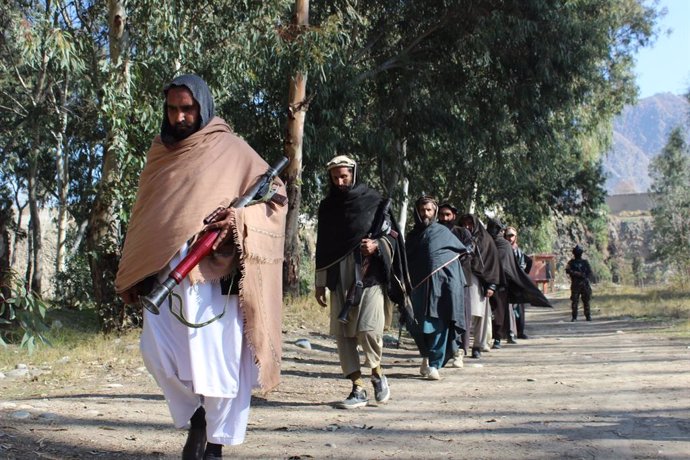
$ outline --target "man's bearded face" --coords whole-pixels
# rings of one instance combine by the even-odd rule
[[[337,167],[330,170],[330,175],[332,183],[341,191],[345,191],[349,190],[352,186],[353,182],[353,173],[352,169],[346,166],[340,166],[342,167]]]
[[[440,223],[448,225],[453,223],[454,222],[456,217],[454,213],[449,208],[443,207],[439,210],[438,219]]]
[[[173,87],[168,90],[166,98],[167,113],[168,121],[177,140],[182,140],[197,131],[200,125],[200,111],[198,103],[195,101],[190,90],[185,87]]]
[[[420,204],[417,210],[420,218],[422,222],[425,226],[429,226],[433,221],[436,214],[436,206],[431,202]]]

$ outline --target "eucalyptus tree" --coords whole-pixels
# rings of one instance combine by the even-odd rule
[[[411,181],[411,193],[432,192],[459,202],[462,207],[497,208],[515,217],[519,223],[537,223],[555,210],[570,212],[596,208],[604,197],[600,161],[608,140],[611,117],[636,96],[631,66],[633,53],[653,39],[656,9],[633,0],[531,1],[474,1],[459,1],[335,3],[331,8],[355,7],[363,19],[352,26],[351,46],[341,54],[344,64],[333,63],[327,92],[318,87],[319,94],[328,93],[329,100],[317,99],[312,106],[311,121],[334,126],[315,128],[314,136],[320,151],[333,151],[337,148],[363,152],[367,168],[399,185],[398,175],[391,172],[396,164]],[[405,159],[401,160],[400,145],[406,145]]]
[[[671,132],[666,145],[660,154],[652,160],[649,169],[652,180],[651,191],[654,195],[655,205],[652,211],[654,233],[653,246],[656,257],[672,266],[681,281],[686,282],[690,276],[690,256],[687,249],[690,242],[690,191],[688,187],[690,180],[690,149],[684,137],[683,130],[678,127]]]
[[[313,69],[318,69],[319,57],[328,53],[327,39],[332,28],[300,30],[299,37],[290,37],[295,30],[289,26],[294,2],[281,0],[244,2],[220,1],[177,1],[164,3],[143,0],[127,5],[130,62],[128,69],[130,94],[120,102],[128,104],[129,110],[120,120],[119,130],[127,141],[117,156],[119,173],[117,182],[107,186],[120,200],[120,216],[124,225],[127,221],[136,188],[136,180],[144,162],[144,154],[152,137],[159,131],[162,112],[162,86],[177,74],[192,72],[201,75],[208,83],[213,92],[218,114],[222,117],[270,162],[277,158],[285,148],[285,133],[288,110],[288,83],[296,71],[305,75]]]
[[[105,77],[104,85],[100,89],[103,93],[101,100],[101,119],[104,125],[106,135],[101,145],[102,150],[100,174],[98,189],[89,214],[86,244],[88,250],[94,297],[98,306],[102,324],[106,331],[120,326],[115,319],[124,317],[120,313],[121,307],[114,292],[114,280],[118,264],[121,238],[119,213],[120,201],[118,184],[121,176],[120,165],[129,148],[126,128],[133,105],[130,90],[130,62],[128,36],[128,15],[123,0],[108,0],[107,7],[108,56],[103,65]]]
[[[72,36],[64,29],[60,12],[61,2],[45,1],[14,1],[4,11],[3,21],[8,26],[3,29],[2,50],[3,57],[0,72],[3,83],[1,91],[3,104],[4,116],[10,118],[0,134],[10,140],[3,151],[5,157],[25,153],[14,164],[19,164],[26,160],[25,177],[15,177],[15,186],[25,183],[30,213],[30,222],[32,255],[28,271],[31,275],[27,282],[31,289],[40,295],[42,290],[42,243],[39,210],[42,201],[50,200],[56,176],[61,189],[66,186],[63,174],[65,170],[64,135],[66,128],[66,101],[69,78],[83,68],[82,63],[76,54]],[[63,189],[58,196],[62,217],[64,213],[66,194]]]

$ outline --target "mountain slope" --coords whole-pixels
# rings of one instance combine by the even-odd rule
[[[690,105],[685,97],[667,93],[663,93],[640,100],[636,106],[626,106],[621,114],[614,120],[613,147],[604,160],[604,169],[607,174],[606,188],[610,194],[644,192],[649,188],[650,180],[648,173],[649,162],[665,147],[669,132],[677,126],[682,126],[690,139],[690,132],[688,119],[690,112]]]

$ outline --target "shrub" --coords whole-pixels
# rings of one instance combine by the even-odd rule
[[[26,289],[23,279],[15,272],[11,271],[3,275],[4,285],[0,295],[0,344],[5,346],[9,343],[15,343],[21,335],[20,347],[26,347],[31,354],[34,350],[38,341],[49,344],[44,334],[50,329],[45,322],[48,305],[38,296]]]

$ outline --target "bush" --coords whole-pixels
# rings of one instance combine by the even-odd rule
[[[56,275],[55,303],[63,308],[78,309],[93,306],[93,292],[90,288],[92,284],[89,266],[87,259],[83,252],[79,251],[76,255],[68,259],[65,270]]]
[[[48,304],[39,297],[26,289],[23,279],[15,272],[11,271],[3,275],[4,284],[0,294],[0,344],[5,346],[9,343],[15,343],[21,335],[20,347],[26,347],[31,354],[34,350],[38,341],[49,344],[44,335],[49,329],[45,322]]]

